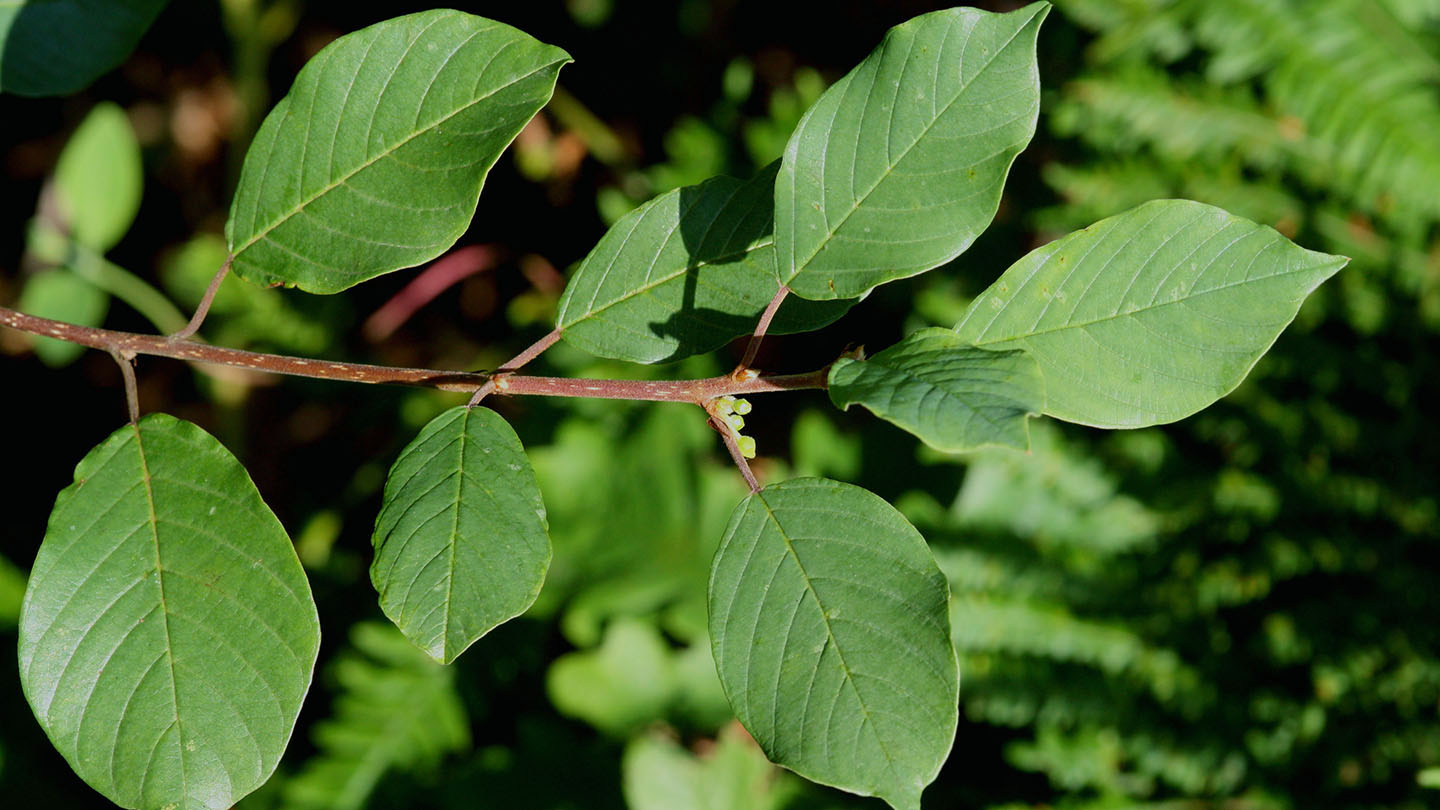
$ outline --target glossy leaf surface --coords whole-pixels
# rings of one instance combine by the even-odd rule
[[[301,71],[288,95],[267,116],[248,151],[226,229],[236,273],[256,283],[293,285],[315,293],[334,293],[376,276],[430,260],[448,248],[469,227],[487,171],[520,130],[550,98],[560,67],[570,60],[567,54],[511,27],[455,10],[434,10],[391,19],[343,37],[321,50]]]
[[[534,602],[544,580],[551,554],[544,507],[533,470],[514,431],[498,414],[486,408],[461,406],[447,410],[431,421],[401,454],[390,472],[374,534],[375,558],[370,572],[384,612],[414,644],[441,663],[450,663],[473,642],[499,624],[520,614]]]
[[[741,335],[750,333],[778,289],[774,271],[773,188],[778,164],[773,164],[748,181],[719,176],[702,184],[669,191],[622,217],[597,244],[572,277],[561,300],[558,322],[568,342],[599,356],[645,363],[673,360],[715,349]],[[783,333],[817,329],[843,315],[854,302],[815,302],[792,298],[783,303],[770,332]]]
[[[1034,134],[1039,108],[1039,87],[1035,37],[1050,5],[1037,3],[1004,15],[960,7],[923,15],[892,29],[874,52],[830,89],[807,112],[788,143],[774,191],[778,277],[800,295],[812,299],[854,298],[882,283],[924,272],[959,256],[992,221],[1010,165]]]
[[[151,810],[224,810],[268,779],[286,746],[311,679],[319,643],[319,623],[309,586],[287,535],[237,460],[211,436],[193,425],[159,413],[116,431],[78,464],[74,483],[59,495],[29,581],[20,622],[19,666],[26,697],[53,744],[85,781],[121,807]]]
[[[69,95],[83,88],[124,60],[164,6],[166,0],[11,0],[0,4],[0,91],[27,96]]]
[[[1349,260],[1300,248],[1275,231],[1202,203],[1180,200],[1153,201],[1066,236],[1027,254],[974,301],[956,330],[963,340],[995,350],[1025,349],[1040,365],[1046,388],[1046,413],[1064,420],[1101,427],[1134,428],[1177,420],[1200,410],[1235,388],[1296,315],[1305,297]]]
[[[997,352],[974,348],[947,329],[931,328],[912,333],[901,342],[863,361],[844,357],[831,366],[828,391],[833,402],[842,409],[856,403],[917,436],[936,449],[949,452],[965,452],[991,443],[1025,449],[1028,445],[1027,418],[1044,410],[1044,384],[1037,363],[1022,351]]]
[[[947,584],[922,536],[892,507],[873,493],[848,484],[815,478],[786,481],[752,494],[738,506],[713,563],[709,601],[712,644],[721,681],[740,720],[773,761],[810,779],[864,795],[877,795],[901,810],[918,809],[921,791],[937,774],[951,747],[957,724],[958,671],[949,631]]]

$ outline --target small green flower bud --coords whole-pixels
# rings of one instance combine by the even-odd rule
[[[742,436],[738,438],[738,446],[743,457],[749,459],[755,458],[756,454],[756,443],[754,438],[749,436]]]
[[[733,406],[734,412],[738,414],[745,415],[750,413],[752,409],[751,403],[744,399],[735,399]]]
[[[727,423],[737,432],[743,429],[745,424],[743,417],[738,414],[733,413],[725,416],[724,418]]]
[[[727,396],[719,398],[714,402],[714,408],[715,412],[723,416],[732,413],[734,410],[733,398]]]

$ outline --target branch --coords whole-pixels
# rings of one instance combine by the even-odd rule
[[[758,394],[776,391],[826,388],[828,367],[802,374],[761,376],[752,371],[737,377],[729,374],[705,379],[659,381],[603,380],[499,375],[306,359],[227,348],[191,341],[81,326],[39,317],[0,307],[0,325],[126,356],[142,355],[166,357],[205,364],[230,366],[278,374],[372,384],[400,384],[471,394],[493,378],[495,393],[508,394],[702,403],[717,396]],[[524,358],[544,342],[544,338],[517,358]]]
[[[138,389],[133,364],[133,355],[127,355],[117,349],[112,349],[110,353],[119,366],[122,374],[126,395],[129,418],[132,425],[139,422],[139,412]]]
[[[748,462],[738,444],[733,431],[718,418],[713,412],[710,416],[710,424],[720,434],[727,449],[750,489],[752,493],[760,491],[761,487]]]
[[[208,314],[214,299],[221,285],[227,276],[234,258],[233,253],[227,257],[219,270],[212,279],[201,299],[194,314],[188,324],[168,337],[174,341],[181,341],[192,337],[198,330]]]
[[[765,335],[779,307],[790,291],[788,287],[782,284],[764,311],[748,343],[742,359],[733,374],[738,376],[748,369],[755,358]]]
[[[560,339],[562,332],[561,328],[557,327],[499,368],[485,383],[474,392],[467,406],[475,407],[488,395],[496,390],[497,385],[511,372],[520,368],[544,352]]]

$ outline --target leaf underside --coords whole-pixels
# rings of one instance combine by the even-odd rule
[[[971,346],[948,329],[932,328],[912,333],[901,342],[863,361],[844,357],[832,365],[828,383],[829,397],[841,409],[857,403],[913,434],[940,451],[965,452],[991,443],[1024,449],[1028,447],[1028,416],[1044,411],[1044,383],[1036,362],[1022,351],[989,351]]]
[[[519,439],[502,417],[487,408],[458,406],[435,417],[403,451],[390,472],[373,539],[376,552],[370,573],[384,612],[415,645],[440,662],[449,663],[481,636],[530,607],[541,589],[551,557],[545,510],[536,479]]]
[[[0,91],[26,96],[61,96],[75,93],[124,60],[164,6],[167,0],[13,0],[0,6]]]
[[[797,479],[768,487],[747,497],[737,508],[713,562],[709,600],[712,645],[721,682],[739,719],[773,761],[813,780],[864,795],[877,795],[901,810],[918,809],[921,791],[937,774],[951,747],[958,719],[958,669],[949,631],[948,586],[923,538],[894,508],[863,488],[824,479]]]
[[[335,293],[371,278],[434,258],[453,244],[470,225],[487,171],[520,130],[550,98],[559,70],[569,55],[508,26],[454,10],[435,10],[390,19],[335,40],[306,64],[288,95],[267,115],[247,155],[226,228],[235,272],[256,283],[293,285],[314,293]]]
[[[1060,419],[1099,427],[1132,428],[1179,420],[1207,406],[1236,387],[1294,317],[1307,295],[1349,260],[1300,248],[1277,232],[1208,205],[1184,200],[1160,200],[1145,204],[1054,241],[1022,258],[975,300],[955,330],[963,340],[988,349],[1027,351],[1039,364],[1045,381],[1046,413]]]
[[[223,810],[267,780],[285,749],[314,669],[320,628],[310,589],[290,541],[237,460],[212,437],[194,425],[157,413],[115,432],[77,465],[75,482],[59,495],[29,581],[20,623],[19,661],[24,694],[52,742],[80,777],[119,806],[149,810]]]
[[[668,192],[622,217],[602,238],[573,275],[560,302],[557,321],[567,342],[598,356],[644,363],[671,361],[715,349],[752,330],[779,287],[775,278],[772,211],[776,162],[746,182],[726,176]],[[818,329],[846,313],[854,301],[815,302],[791,298],[783,304],[769,331],[780,334]]]
[[[923,15],[892,29],[872,55],[833,86],[807,112],[788,143],[775,189],[777,276],[800,296],[813,299],[854,298],[882,283],[919,274],[958,257],[992,221],[1011,162],[1033,137],[1039,110],[1039,83],[1034,40],[1050,5],[1042,2],[1002,15],[962,7]]]

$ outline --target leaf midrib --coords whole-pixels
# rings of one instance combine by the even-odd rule
[[[559,58],[539,66],[533,70],[482,95],[442,117],[413,132],[398,142],[362,162],[347,173],[326,185],[256,232],[245,243],[231,250],[232,256],[238,256],[297,215],[314,202],[347,182],[356,175],[402,148],[410,142],[461,114],[494,95],[531,77],[556,64],[565,62],[565,58]],[[381,92],[391,86],[388,80]]]
[[[160,607],[161,624],[165,639],[165,653],[171,681],[171,694],[174,717],[173,723],[176,730],[182,796],[188,799],[189,795],[183,730],[180,716],[176,672],[173,651],[173,643],[169,625],[169,613],[165,595],[164,576],[158,528],[159,520],[154,495],[152,479],[143,443],[141,429],[139,423],[131,423],[135,433],[137,453],[140,462],[155,553],[157,585]]]
[[[473,408],[466,408],[460,415],[461,421],[457,457],[456,491],[453,509],[454,515],[447,550],[448,554],[446,584],[446,593],[443,610],[443,619],[441,643],[441,659],[445,664],[450,662],[451,607],[454,597],[453,592],[456,573],[456,553],[460,532],[460,526],[466,471],[465,466],[466,444],[469,437],[468,424]]]
[[[1079,329],[1167,307],[1188,303],[1199,298],[1249,284],[1311,272],[1322,271],[1328,263],[1321,263],[1312,265],[1303,265],[1294,269],[1255,278],[1250,278],[1213,287],[1200,292],[1195,292],[1173,301],[1155,302],[1126,311],[1117,311],[1110,315],[1084,321],[1070,322],[1056,326],[995,339],[974,341],[972,345],[981,346],[1009,342],[1074,329]],[[1013,297],[997,314],[1003,313],[1014,302]],[[969,319],[969,314],[956,328],[957,334]],[[978,298],[975,305],[977,312],[981,302]]]
[[[993,56],[970,78],[942,108],[936,111],[932,119],[901,152],[874,183],[857,199],[834,227],[827,230],[827,235],[817,243],[815,248],[802,264],[792,265],[790,276],[786,283],[790,283],[809,265],[845,224],[851,216],[859,210],[873,193],[893,174],[894,170],[929,133],[953,106],[1030,24],[1037,15],[1033,14],[995,51]]]
[[[854,693],[865,719],[865,723],[885,757],[887,766],[897,785],[903,783],[894,759],[877,729],[866,702],[862,697],[841,647],[836,638],[829,616],[825,610],[823,602],[814,588],[812,580],[794,547],[792,540],[781,524],[779,519],[761,491],[756,493],[756,497],[763,507],[785,544],[788,556],[793,560],[802,578],[807,592],[820,610],[822,622],[826,630],[829,645],[834,649],[845,677],[845,682]]]

